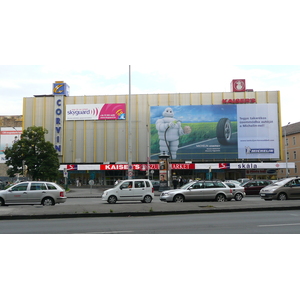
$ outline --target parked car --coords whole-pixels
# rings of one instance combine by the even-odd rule
[[[261,198],[265,200],[283,200],[296,199],[300,199],[300,178],[294,177],[290,178],[286,178],[275,182],[262,189],[261,188],[260,194]]]
[[[242,184],[249,181],[251,180],[248,178],[239,178],[238,181]]]
[[[190,182],[177,189],[163,191],[160,195],[160,200],[168,202],[180,202],[198,200],[213,200],[221,202],[222,201],[227,201],[227,199],[231,199],[233,197],[232,190],[227,185],[220,181],[215,181],[196,181]]]
[[[242,184],[241,186],[244,187],[246,195],[259,195],[260,190],[266,186],[272,184],[272,181],[270,180],[251,180],[247,182]]]
[[[144,203],[151,203],[154,196],[154,189],[152,184],[150,180],[146,179],[127,179],[129,180],[124,180],[120,182],[112,188],[104,191],[102,196],[102,200],[106,201],[111,204],[115,204],[116,202],[121,200],[130,201],[136,200],[140,201]]]
[[[65,190],[56,183],[39,181],[31,181],[29,182],[21,182],[14,185],[10,187],[5,190],[0,190],[0,205],[21,204],[29,204],[33,205],[35,204],[50,205],[54,205],[58,203],[64,203],[67,199]]]
[[[226,181],[225,184],[231,188],[233,193],[233,198],[237,201],[241,201],[246,195],[244,187],[243,187],[239,184],[232,182]],[[230,200],[232,199],[227,199]]]
[[[158,191],[160,186],[160,182],[157,180],[151,180],[152,186],[153,184],[154,191]]]
[[[224,181],[225,183],[229,182],[233,183],[237,185],[241,185],[241,182],[240,182],[236,180],[226,180]]]

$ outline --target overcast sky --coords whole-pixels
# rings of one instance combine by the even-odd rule
[[[189,66],[181,67],[181,72],[171,72],[167,69],[144,69],[140,66],[132,65],[131,70],[131,93],[168,93],[211,92],[223,92],[230,91],[230,81],[235,78],[245,78],[247,87],[259,91],[268,91],[279,90],[281,94],[282,116],[282,124],[300,122],[299,110],[295,108],[299,100],[300,66],[234,66],[220,67],[216,69],[204,68],[198,70],[196,66]],[[93,68],[85,68],[75,69],[62,67],[57,70],[49,66],[8,66],[0,65],[0,95],[1,115],[21,115],[23,98],[39,94],[52,94],[52,84],[57,80],[63,80],[70,85],[70,94],[75,96],[86,95],[127,94],[129,87],[129,65],[123,65],[113,70]]]
[[[252,1],[241,6],[241,2],[234,0],[216,2],[212,1],[155,1],[115,0],[97,2],[88,0],[84,2],[52,1],[50,5],[44,6],[40,1],[30,0],[26,1],[7,1],[2,4],[0,63],[0,115],[22,114],[22,99],[37,94],[51,94],[53,81],[62,80],[70,85],[70,95],[128,94],[128,68],[131,64],[132,76],[132,93],[156,93],[217,92],[230,91],[230,83],[232,79],[246,79],[247,88],[251,88],[257,91],[270,91],[277,90],[281,91],[282,117],[282,124],[300,121],[299,112],[295,109],[300,97],[298,91],[300,76],[299,48],[298,36],[299,20],[296,9],[292,9],[297,2],[290,0],[284,2],[274,1]]]

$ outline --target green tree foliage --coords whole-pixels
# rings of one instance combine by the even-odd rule
[[[7,172],[9,176],[13,177],[17,173],[22,173],[24,164],[27,166],[27,172],[26,176],[29,176],[33,180],[43,180],[56,181],[59,175],[59,162],[58,155],[53,144],[45,140],[45,135],[49,132],[42,127],[31,126],[22,132],[21,139],[14,143],[11,147],[7,148],[4,152],[6,159],[6,165],[10,167]]]

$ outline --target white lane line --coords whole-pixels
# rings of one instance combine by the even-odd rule
[[[299,226],[300,224],[300,223],[293,223],[289,224],[278,224],[264,225],[258,225],[258,227],[269,227],[284,226]]]
[[[82,234],[118,234],[127,233],[131,233],[135,231],[108,231],[106,232],[87,232]],[[78,234],[77,232],[76,234]]]

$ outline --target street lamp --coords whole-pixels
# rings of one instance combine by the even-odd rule
[[[285,145],[285,153],[286,169],[286,176],[287,178],[289,174],[288,167],[288,163],[287,152],[288,154],[287,149],[287,140],[286,135],[287,137],[286,131],[286,127],[291,123],[289,122],[284,128]]]

